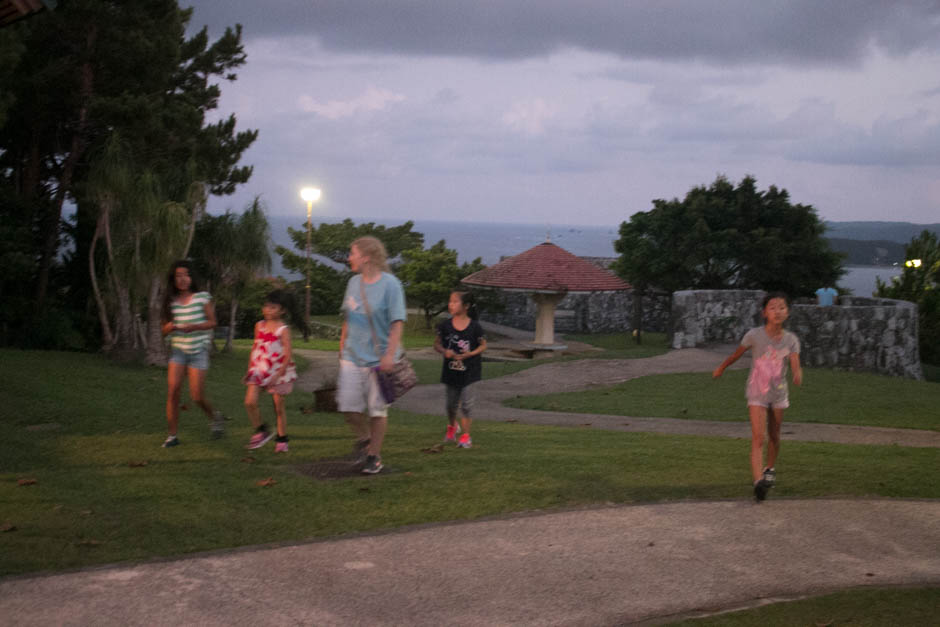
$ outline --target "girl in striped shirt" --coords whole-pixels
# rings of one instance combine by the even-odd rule
[[[162,333],[171,336],[171,354],[168,366],[168,390],[166,408],[168,435],[162,446],[168,448],[180,444],[177,435],[181,392],[184,376],[188,375],[191,399],[202,409],[210,421],[213,437],[222,437],[225,417],[219,412],[214,410],[204,395],[204,382],[209,363],[209,353],[212,329],[217,325],[211,295],[199,289],[189,261],[177,261],[170,269],[164,301]]]

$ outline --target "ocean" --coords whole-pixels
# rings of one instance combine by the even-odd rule
[[[491,265],[499,261],[501,257],[517,254],[548,240],[578,256],[617,257],[613,242],[618,238],[618,226],[601,226],[467,222],[415,220],[414,230],[425,235],[425,247],[444,239],[448,247],[457,251],[459,264],[481,257],[484,264]],[[855,296],[870,296],[876,287],[875,278],[879,277],[886,282],[902,273],[899,267],[847,266],[847,272],[837,286],[851,290]],[[304,228],[303,217],[298,220],[281,216],[269,216],[274,244],[291,246],[286,227]],[[280,265],[278,256],[274,254],[272,274],[290,277]],[[391,226],[400,225],[403,221],[384,221],[372,218],[354,219],[357,223],[373,221]]]

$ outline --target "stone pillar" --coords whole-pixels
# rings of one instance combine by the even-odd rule
[[[536,293],[531,296],[538,308],[534,344],[552,345],[555,343],[554,338],[554,318],[556,305],[564,298],[565,293]]]

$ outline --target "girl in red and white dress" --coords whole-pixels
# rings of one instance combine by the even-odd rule
[[[260,448],[274,436],[262,420],[258,406],[259,389],[263,389],[272,395],[277,421],[275,453],[288,453],[288,438],[286,432],[285,396],[291,392],[297,376],[295,365],[291,357],[290,328],[281,320],[285,310],[286,294],[279,289],[267,294],[262,310],[264,319],[255,324],[254,342],[250,356],[249,368],[243,380],[248,387],[244,401],[246,409],[255,431],[246,448],[251,449]]]

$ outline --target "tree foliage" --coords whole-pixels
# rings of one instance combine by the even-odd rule
[[[377,225],[373,222],[358,224],[347,218],[338,223],[323,223],[311,227],[311,249],[313,253],[325,257],[338,264],[345,264],[351,243],[359,237],[372,236],[382,241],[386,248],[390,259],[400,256],[403,251],[423,246],[424,240],[423,234],[413,231],[414,221],[408,221],[401,225],[393,227]],[[288,228],[288,232],[296,248],[301,251],[306,251],[306,224],[300,229]],[[294,264],[294,260],[285,260]]]
[[[0,111],[0,220],[8,234],[20,235],[13,255],[17,271],[0,278],[0,293],[30,294],[12,311],[4,310],[4,329],[16,328],[37,311],[41,317],[47,308],[71,308],[77,318],[89,314],[88,301],[108,308],[103,317],[125,325],[127,313],[144,315],[152,339],[156,323],[135,291],[142,273],[152,272],[145,298],[151,304],[158,295],[165,257],[176,250],[177,227],[184,225],[184,251],[209,194],[228,194],[250,177],[251,167],[238,165],[244,150],[256,139],[256,131],[236,131],[234,116],[207,123],[207,114],[218,106],[221,80],[235,80],[235,70],[245,62],[240,27],[230,28],[218,39],[210,42],[205,27],[188,39],[184,33],[193,11],[180,9],[176,0],[86,0],[65,3],[6,29],[0,35],[0,75],[4,80]],[[70,221],[63,221],[63,208],[67,203],[77,207]],[[95,280],[99,282],[100,298],[88,299]],[[120,152],[125,163],[117,165],[108,153]],[[127,270],[115,266],[128,257],[133,263]],[[127,335],[117,330],[116,341],[127,341]],[[93,249],[109,235],[109,245]],[[97,274],[89,277],[89,258]],[[175,219],[184,211],[189,220]]]
[[[651,211],[637,213],[621,225],[615,247],[620,257],[614,269],[641,291],[652,286],[670,291],[689,289],[751,289],[782,290],[793,296],[810,296],[818,286],[833,285],[844,272],[841,255],[832,251],[823,235],[825,227],[812,206],[790,203],[788,192],[773,186],[762,192],[757,190],[755,178],[747,176],[736,186],[720,175],[709,187],[695,187],[681,200],[654,200]]]
[[[259,198],[255,198],[240,216],[228,212],[219,216],[204,216],[196,226],[192,255],[200,270],[200,276],[207,280],[208,288],[212,291],[218,307],[223,302],[228,305],[228,333],[223,353],[231,350],[236,328],[236,323],[240,302],[250,282],[257,278],[260,273],[270,270],[271,265],[270,246],[270,230],[263,206]],[[219,315],[219,321],[227,319]]]
[[[883,283],[880,278],[876,279],[876,296],[905,300],[918,304],[919,328],[919,348],[922,361],[940,366],[940,246],[937,235],[925,229],[917,238],[912,239],[905,249],[906,264],[900,277],[895,277],[890,284]]]
[[[435,317],[446,310],[450,294],[453,290],[460,289],[460,279],[485,268],[480,257],[458,266],[456,250],[446,248],[445,240],[441,240],[427,249],[415,248],[402,252],[402,263],[396,268],[396,274],[403,284],[409,303],[421,309],[424,315],[427,328],[430,328]]]
[[[311,255],[322,257],[343,266],[340,270],[312,257],[310,261],[311,314],[334,314],[339,310],[349,273],[344,267],[351,243],[359,237],[374,236],[384,243],[391,259],[399,257],[404,250],[423,246],[424,235],[413,231],[414,222],[410,221],[395,227],[377,225],[373,222],[356,224],[350,218],[338,223],[324,223],[311,227]],[[295,250],[282,246],[276,246],[275,251],[281,258],[281,264],[288,271],[306,276],[307,270],[306,245],[307,230],[305,224],[301,229],[287,228]]]

